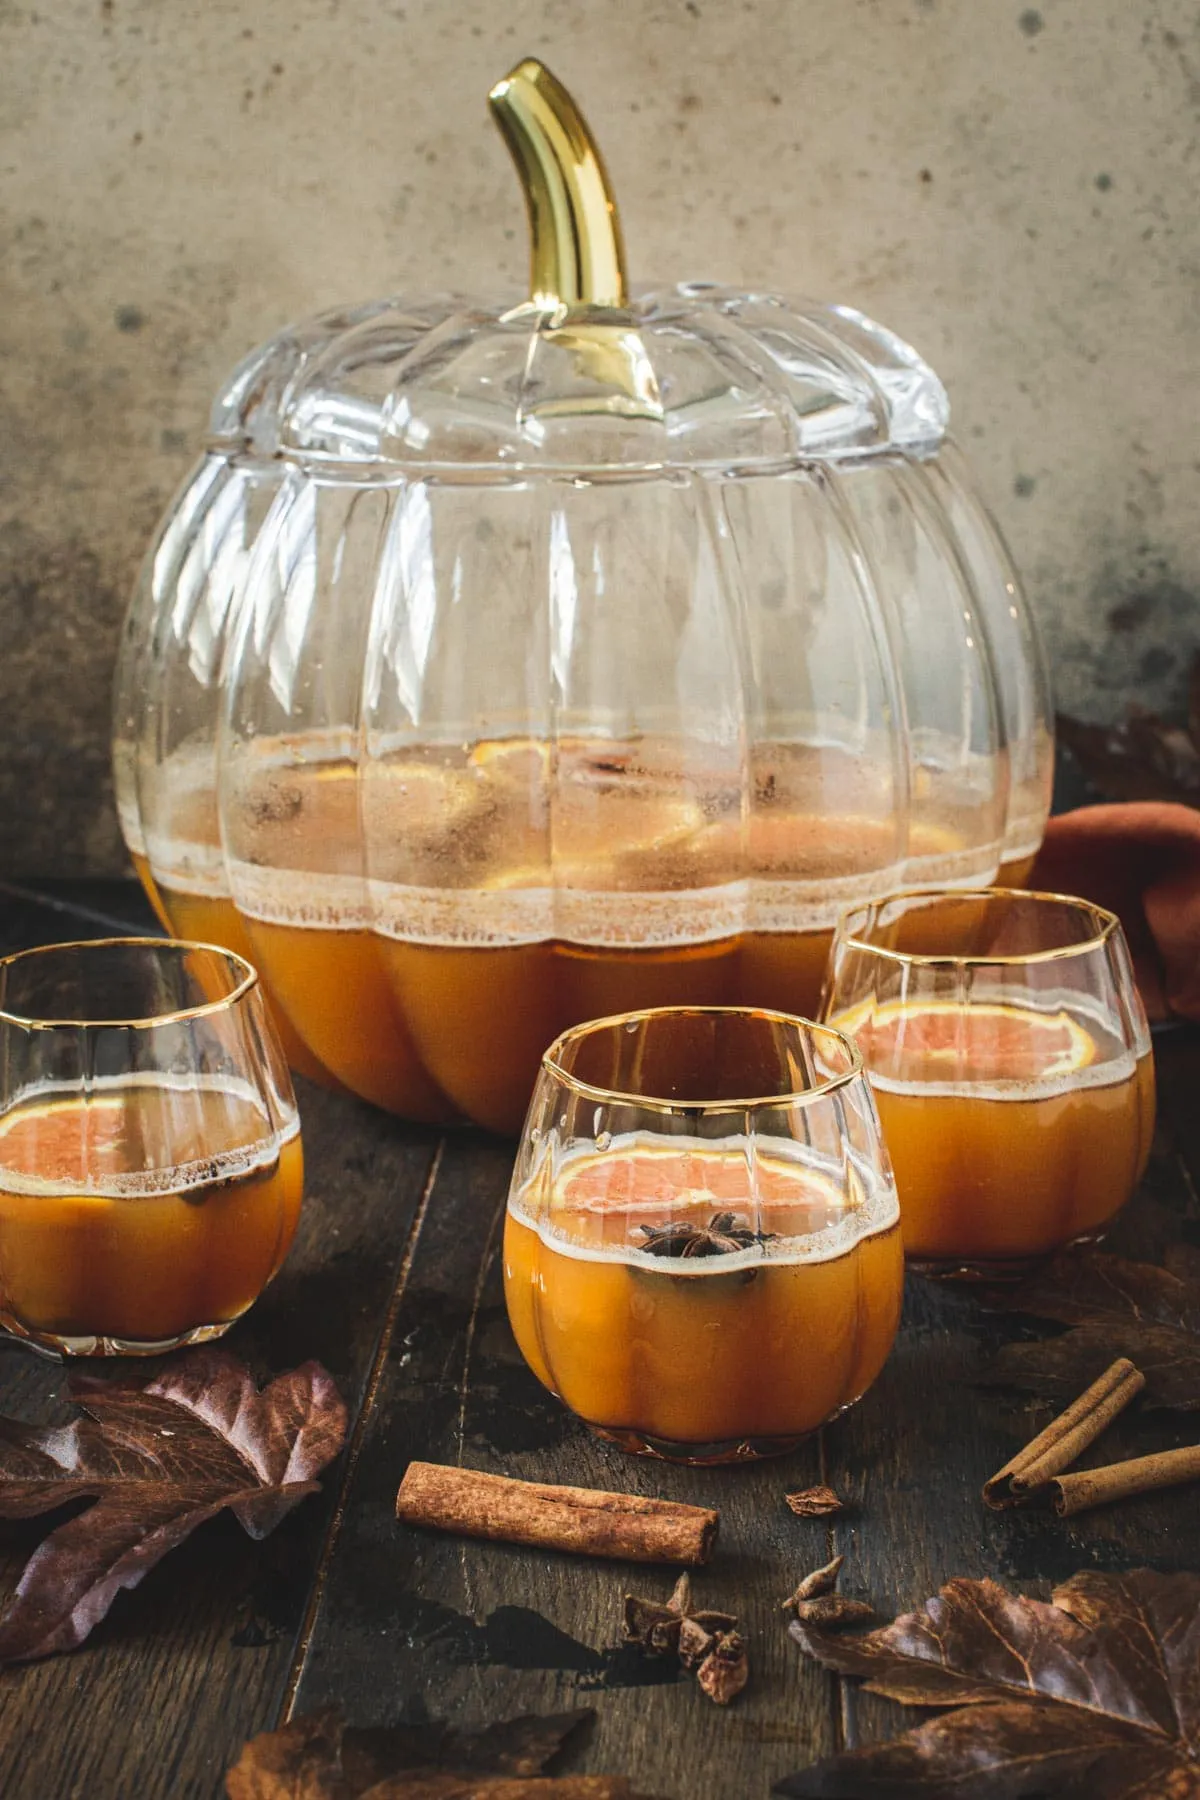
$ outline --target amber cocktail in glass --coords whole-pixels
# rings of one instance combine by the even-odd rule
[[[899,1191],[905,1250],[926,1272],[986,1277],[1017,1273],[1064,1245],[1098,1237],[1130,1196],[1146,1164],[1154,1122],[1154,1076],[1149,1034],[1120,923],[1112,913],[1073,897],[995,889],[976,892],[910,893],[847,913],[835,941],[825,993],[824,1016],[858,1043],[875,1095]]]
[[[631,1450],[686,1462],[734,1461],[783,1451],[860,1397],[880,1371],[897,1329],[903,1281],[898,1209],[871,1097],[854,1047],[838,1033],[788,1016],[750,1009],[668,1008],[578,1026],[555,1041],[543,1061],[510,1191],[504,1250],[507,1305],[517,1343],[538,1378],[597,1433]]]
[[[223,948],[155,939],[123,939],[53,946],[0,959],[0,1327],[41,1347],[70,1354],[146,1354],[219,1336],[252,1304],[283,1261],[295,1231],[303,1189],[299,1123],[287,1069],[251,965]]]

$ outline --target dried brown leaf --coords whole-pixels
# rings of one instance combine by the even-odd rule
[[[229,1800],[288,1800],[343,1800],[348,1791],[341,1777],[339,1762],[343,1730],[341,1717],[333,1708],[300,1718],[276,1732],[262,1734],[246,1744],[236,1765],[226,1774],[226,1790]]]
[[[839,1513],[845,1509],[845,1503],[829,1486],[819,1485],[811,1488],[787,1494],[784,1499],[791,1511],[799,1517],[821,1517]]]
[[[638,1796],[625,1776],[582,1775],[559,1777],[463,1776],[445,1772],[434,1772],[430,1774],[411,1774],[394,1777],[365,1792],[355,1800],[543,1800],[608,1800],[650,1800],[645,1796]]]
[[[921,1611],[899,1617],[887,1626],[850,1639],[798,1622],[789,1629],[806,1654],[829,1669],[865,1678],[869,1690],[910,1705],[948,1709],[945,1715],[886,1744],[845,1754],[783,1779],[774,1791],[806,1800],[891,1800],[923,1794],[932,1800],[959,1793],[1009,1800],[1028,1795],[1092,1796],[1094,1800],[1195,1800],[1200,1787],[1200,1576],[1142,1570],[1118,1576],[1081,1572],[1056,1590],[1051,1604],[1012,1595],[991,1581],[952,1580]]]
[[[993,1310],[1025,1314],[1069,1325],[1070,1329],[1057,1337],[1004,1346],[980,1379],[983,1385],[1020,1387],[1052,1401],[1070,1400],[1098,1378],[1117,1356],[1127,1356],[1147,1378],[1140,1403],[1150,1408],[1200,1411],[1200,1277],[1186,1254],[1168,1255],[1168,1267],[1139,1263],[1096,1251],[1065,1252],[1026,1281],[1007,1291],[989,1292],[986,1302]]]
[[[547,1795],[552,1800],[637,1800],[624,1776],[548,1777],[544,1773],[577,1730],[595,1714],[589,1709],[549,1716],[523,1715],[466,1733],[438,1722],[384,1729],[348,1729],[338,1712],[331,1709],[293,1721],[280,1729],[251,1739],[225,1777],[228,1800],[467,1800],[477,1795],[493,1800],[518,1800],[519,1795]]]
[[[249,1371],[227,1352],[200,1349],[179,1359],[150,1380],[72,1375],[69,1389],[81,1415],[66,1426],[38,1427],[0,1418],[0,1517],[32,1517],[85,1497],[96,1503],[56,1528],[32,1554],[0,1625],[0,1662],[29,1660],[76,1648],[107,1612],[120,1588],[130,1588],[200,1524],[228,1507],[252,1538],[265,1537],[296,1504],[319,1486],[314,1476],[341,1450],[346,1427],[345,1407],[329,1374],[315,1362],[275,1378],[261,1393]]]
[[[436,1721],[391,1728],[346,1728],[342,1737],[341,1755],[343,1772],[355,1792],[405,1769],[430,1767],[449,1768],[456,1771],[527,1776],[543,1775],[576,1732],[595,1715],[591,1708],[550,1715],[523,1714],[467,1732]]]

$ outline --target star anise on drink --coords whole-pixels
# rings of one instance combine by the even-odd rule
[[[650,1254],[668,1257],[688,1258],[734,1254],[753,1245],[769,1242],[778,1234],[752,1231],[734,1212],[720,1212],[713,1215],[706,1228],[681,1221],[659,1227],[642,1225],[638,1228],[645,1237],[644,1249]]]

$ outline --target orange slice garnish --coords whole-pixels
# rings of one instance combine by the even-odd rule
[[[908,1069],[920,1078],[971,1081],[1002,1080],[1039,1080],[1081,1072],[1095,1061],[1098,1047],[1092,1034],[1068,1010],[1046,1011],[1005,1002],[893,1001],[877,1007],[869,1001],[832,1017],[828,1022],[857,1041],[869,1069],[902,1077]]]

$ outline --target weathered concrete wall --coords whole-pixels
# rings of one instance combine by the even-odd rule
[[[506,155],[485,114],[485,90],[519,55],[536,50],[576,89],[600,134],[618,188],[635,275],[699,275],[851,300],[913,340],[947,379],[963,437],[1025,572],[1052,646],[1061,703],[1097,717],[1174,699],[1200,628],[1200,430],[1197,426],[1200,16],[1186,0],[822,0],[208,0],[197,8],[163,0],[0,0],[0,818],[0,871],[106,871],[124,866],[107,787],[108,688],[119,617],[147,532],[189,461],[214,386],[244,350],[284,320],[323,305],[407,287],[524,285],[525,223]]]

